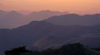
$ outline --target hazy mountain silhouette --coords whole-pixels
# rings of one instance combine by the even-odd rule
[[[51,17],[45,20],[46,21],[54,24],[61,25],[67,25],[65,26],[72,25],[82,25],[87,26],[96,25],[100,23],[100,14],[88,15],[78,16],[80,15],[74,14],[67,14],[69,15],[64,15]]]
[[[8,12],[1,10],[0,9],[0,14],[6,15]]]
[[[9,12],[7,12],[0,10],[0,21],[5,15]]]
[[[14,28],[19,26],[24,25],[25,21],[25,19],[24,15],[21,14],[16,12],[17,11],[13,11],[9,12],[1,18],[0,16],[1,20],[0,21],[0,28]]]
[[[32,13],[32,11],[22,10],[16,12],[26,15],[27,15],[31,13]]]
[[[32,12],[32,13],[28,15],[28,19],[29,17],[31,21],[34,20],[37,20],[35,21],[39,20],[38,21],[43,20],[48,18],[52,16],[57,16],[66,14],[70,14],[67,12],[62,12],[54,11],[46,10],[46,11],[34,12]],[[33,18],[34,18],[35,19],[33,19]]]
[[[0,10],[0,28],[14,28],[24,25],[28,24],[29,22],[37,20],[38,21],[45,19],[46,19],[52,16],[58,15],[69,14],[66,12],[67,13],[62,12],[64,13],[52,11],[47,10],[47,11],[33,12],[32,13],[28,15],[24,15],[20,13],[18,13],[15,11],[8,12]]]

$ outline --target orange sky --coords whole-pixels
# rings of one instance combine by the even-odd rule
[[[9,11],[13,10],[18,11],[22,10],[35,11],[48,10],[55,11],[59,11],[63,12],[64,11],[68,11],[70,13],[87,14],[100,13],[100,0],[0,0],[0,9],[3,10]]]

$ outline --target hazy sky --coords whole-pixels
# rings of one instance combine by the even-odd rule
[[[33,11],[48,10],[55,11],[59,11],[64,12],[62,11],[67,11],[71,13],[84,13],[82,14],[87,13],[87,14],[89,13],[93,14],[91,13],[100,13],[100,0],[0,0],[0,9],[3,10],[9,11],[13,10],[17,11],[24,10]]]

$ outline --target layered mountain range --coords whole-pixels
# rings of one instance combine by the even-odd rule
[[[94,47],[98,47],[100,46],[99,43],[100,29],[100,25],[88,26],[69,26],[57,25],[53,24],[43,21],[33,21],[28,24],[23,26],[17,27],[19,28],[9,29],[0,29],[0,50],[2,51],[12,48],[20,46],[27,46],[27,49],[36,50],[36,49],[38,50],[42,50],[50,47],[51,48],[57,48],[65,44],[77,42],[83,43],[85,45],[89,45],[91,47],[96,48]],[[87,44],[90,43],[92,44]],[[93,40],[95,41],[92,41]],[[87,42],[88,41],[90,42]]]
[[[15,28],[20,26],[25,25],[32,21],[38,21],[46,19],[52,16],[57,16],[61,15],[68,14],[68,12],[62,12],[54,11],[44,10],[46,11],[33,12],[27,15],[24,15],[15,11],[8,12],[0,10],[0,28],[11,28],[9,29]]]
[[[47,19],[40,21],[33,21],[31,20],[30,24],[29,22],[28,24],[29,20],[25,19],[24,18],[25,22],[28,21],[26,25],[20,24],[22,23],[26,24],[24,22],[20,22],[24,19],[21,20],[19,19],[27,16],[20,14],[22,15],[14,14],[17,12],[13,11],[11,12],[7,12],[0,14],[3,18],[0,19],[1,21],[0,20],[0,25],[4,25],[5,27],[5,24],[11,27],[10,25],[14,24],[16,26],[14,23],[18,23],[19,25],[23,25],[16,28],[11,29],[5,28],[2,27],[4,26],[0,26],[1,27],[3,28],[1,29],[0,30],[0,51],[1,51],[0,53],[4,52],[6,50],[10,50],[8,49],[13,48],[21,46],[27,46],[27,49],[32,50],[43,50],[49,48],[58,48],[62,46],[63,45],[65,45],[71,43],[76,43],[78,42],[84,45],[85,46],[87,46],[91,48],[96,48],[100,47],[100,43],[99,45],[100,39],[100,23],[99,25],[100,14],[90,15],[78,16],[80,15],[72,14],[64,15],[51,17]],[[13,22],[12,22],[6,17],[10,17],[11,18]],[[15,16],[19,16],[17,18],[13,19]],[[10,13],[13,13],[11,16]],[[4,22],[6,21],[7,23]]]

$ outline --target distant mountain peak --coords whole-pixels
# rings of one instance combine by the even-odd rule
[[[66,15],[75,16],[80,16],[77,14],[68,14]]]
[[[0,10],[0,14],[7,14],[7,12],[2,10]]]
[[[18,13],[16,11],[12,11],[9,13]]]
[[[10,15],[16,15],[14,16],[18,15],[22,15],[22,14],[15,11],[11,11],[8,13],[8,17]]]
[[[4,12],[6,11],[0,10],[0,12]]]
[[[12,11],[8,13],[11,14],[22,14],[20,13],[15,12],[17,11]]]
[[[52,24],[45,21],[33,21],[29,23],[29,25],[34,24]]]
[[[28,24],[38,23],[40,21],[33,21]]]
[[[39,11],[42,12],[53,12],[49,10],[41,10],[43,11]]]

